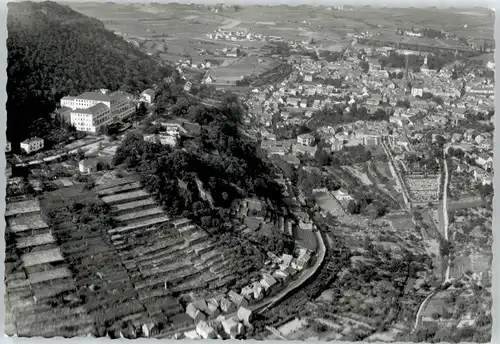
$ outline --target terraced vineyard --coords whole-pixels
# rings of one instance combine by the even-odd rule
[[[189,220],[184,218],[172,220],[155,204],[153,199],[135,182],[127,182],[122,185],[102,189],[97,192],[104,202],[111,206],[112,215],[119,225],[108,231],[111,241],[118,252],[125,267],[134,281],[140,299],[147,304],[151,303],[151,307],[157,307],[157,298],[167,295],[178,295],[191,292],[206,292],[222,287],[233,279],[232,272],[237,263],[236,251],[232,249],[221,249],[215,241],[209,238],[208,234]]]
[[[165,333],[193,325],[193,320],[185,314],[184,304],[200,297],[207,297],[225,291],[230,283],[236,281],[238,274],[252,266],[243,267],[235,247],[227,248],[220,245],[203,230],[186,219],[171,219],[134,180],[121,180],[81,194],[70,188],[62,189],[43,196],[40,202],[34,200],[9,205],[6,215],[9,234],[6,264],[6,281],[7,333],[20,335],[73,336],[91,333],[97,336],[124,334],[133,337],[144,324],[154,324]],[[61,220],[48,226],[41,214],[68,205],[68,197],[76,200],[93,198],[108,205],[114,225],[106,230],[77,223],[71,210]]]
[[[83,307],[84,301],[78,292],[76,283],[68,262],[63,256],[62,251],[52,231],[42,218],[40,212],[40,204],[35,200],[31,199],[13,203],[7,204],[6,215],[5,299],[5,333],[9,335],[28,336],[66,336],[85,335],[93,330],[93,322]]]

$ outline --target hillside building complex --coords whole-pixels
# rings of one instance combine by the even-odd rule
[[[70,122],[77,130],[95,133],[103,126],[123,119],[135,113],[136,107],[133,101],[133,97],[127,93],[118,91],[109,93],[103,91],[101,92],[86,92],[78,96],[66,96],[61,99],[61,107],[71,109]]]
[[[88,108],[72,110],[71,115],[71,123],[78,131],[82,131],[94,133],[97,133],[102,126],[112,123],[112,118],[110,109],[103,103],[99,103]]]

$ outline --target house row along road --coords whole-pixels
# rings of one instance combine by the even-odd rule
[[[326,246],[320,232],[316,230],[315,235],[318,246],[317,258],[312,266],[304,269],[300,275],[299,278],[291,282],[282,290],[278,294],[274,295],[248,307],[253,313],[264,313],[276,304],[284,299],[289,295],[302,287],[316,272],[323,263],[326,253]],[[161,333],[154,337],[157,338],[162,339],[165,338],[170,338],[176,333],[189,331],[196,329],[196,324],[191,326],[166,333]],[[237,315],[237,311],[230,314],[223,314],[227,319]]]

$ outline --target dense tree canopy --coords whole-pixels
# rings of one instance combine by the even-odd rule
[[[169,74],[169,69],[161,66],[157,61],[141,52],[135,47],[106,29],[102,23],[78,13],[65,6],[50,2],[37,3],[25,2],[21,3],[9,3],[9,8],[7,24],[8,32],[7,47],[8,51],[7,86],[8,97],[7,104],[8,123],[7,136],[12,141],[19,141],[30,135],[26,125],[36,119],[47,116],[55,107],[60,98],[66,95],[73,95],[98,88],[121,89],[132,92],[141,91]]]
[[[237,124],[241,122],[242,108],[235,96],[228,96],[219,108],[209,108],[199,105],[191,105],[185,109],[184,114],[201,125],[201,133],[193,140],[190,150],[180,147],[174,148],[144,141],[139,133],[131,133],[126,137],[117,151],[114,160],[115,165],[121,164],[140,173],[142,181],[146,188],[158,198],[160,202],[171,215],[180,215],[192,218],[206,227],[218,228],[230,218],[228,210],[235,199],[254,196],[264,199],[274,212],[281,212],[283,204],[281,186],[273,180],[272,169],[269,164],[259,158],[254,145],[241,139]],[[212,202],[203,197],[199,181],[203,189],[210,194]],[[179,109],[183,108],[185,104],[179,104]]]

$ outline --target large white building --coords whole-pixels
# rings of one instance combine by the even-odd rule
[[[108,94],[101,92],[86,92],[78,96],[66,96],[61,99],[61,107],[67,107],[72,109],[73,111],[83,109],[87,109],[101,103],[107,106],[111,114],[112,121],[119,121],[135,113],[136,109],[132,96],[124,92],[117,91]]]
[[[106,104],[102,103],[98,103],[88,108],[75,109],[71,113],[71,124],[77,129],[75,130],[93,133],[97,133],[101,127],[112,123],[112,116],[111,112],[109,108]]]

